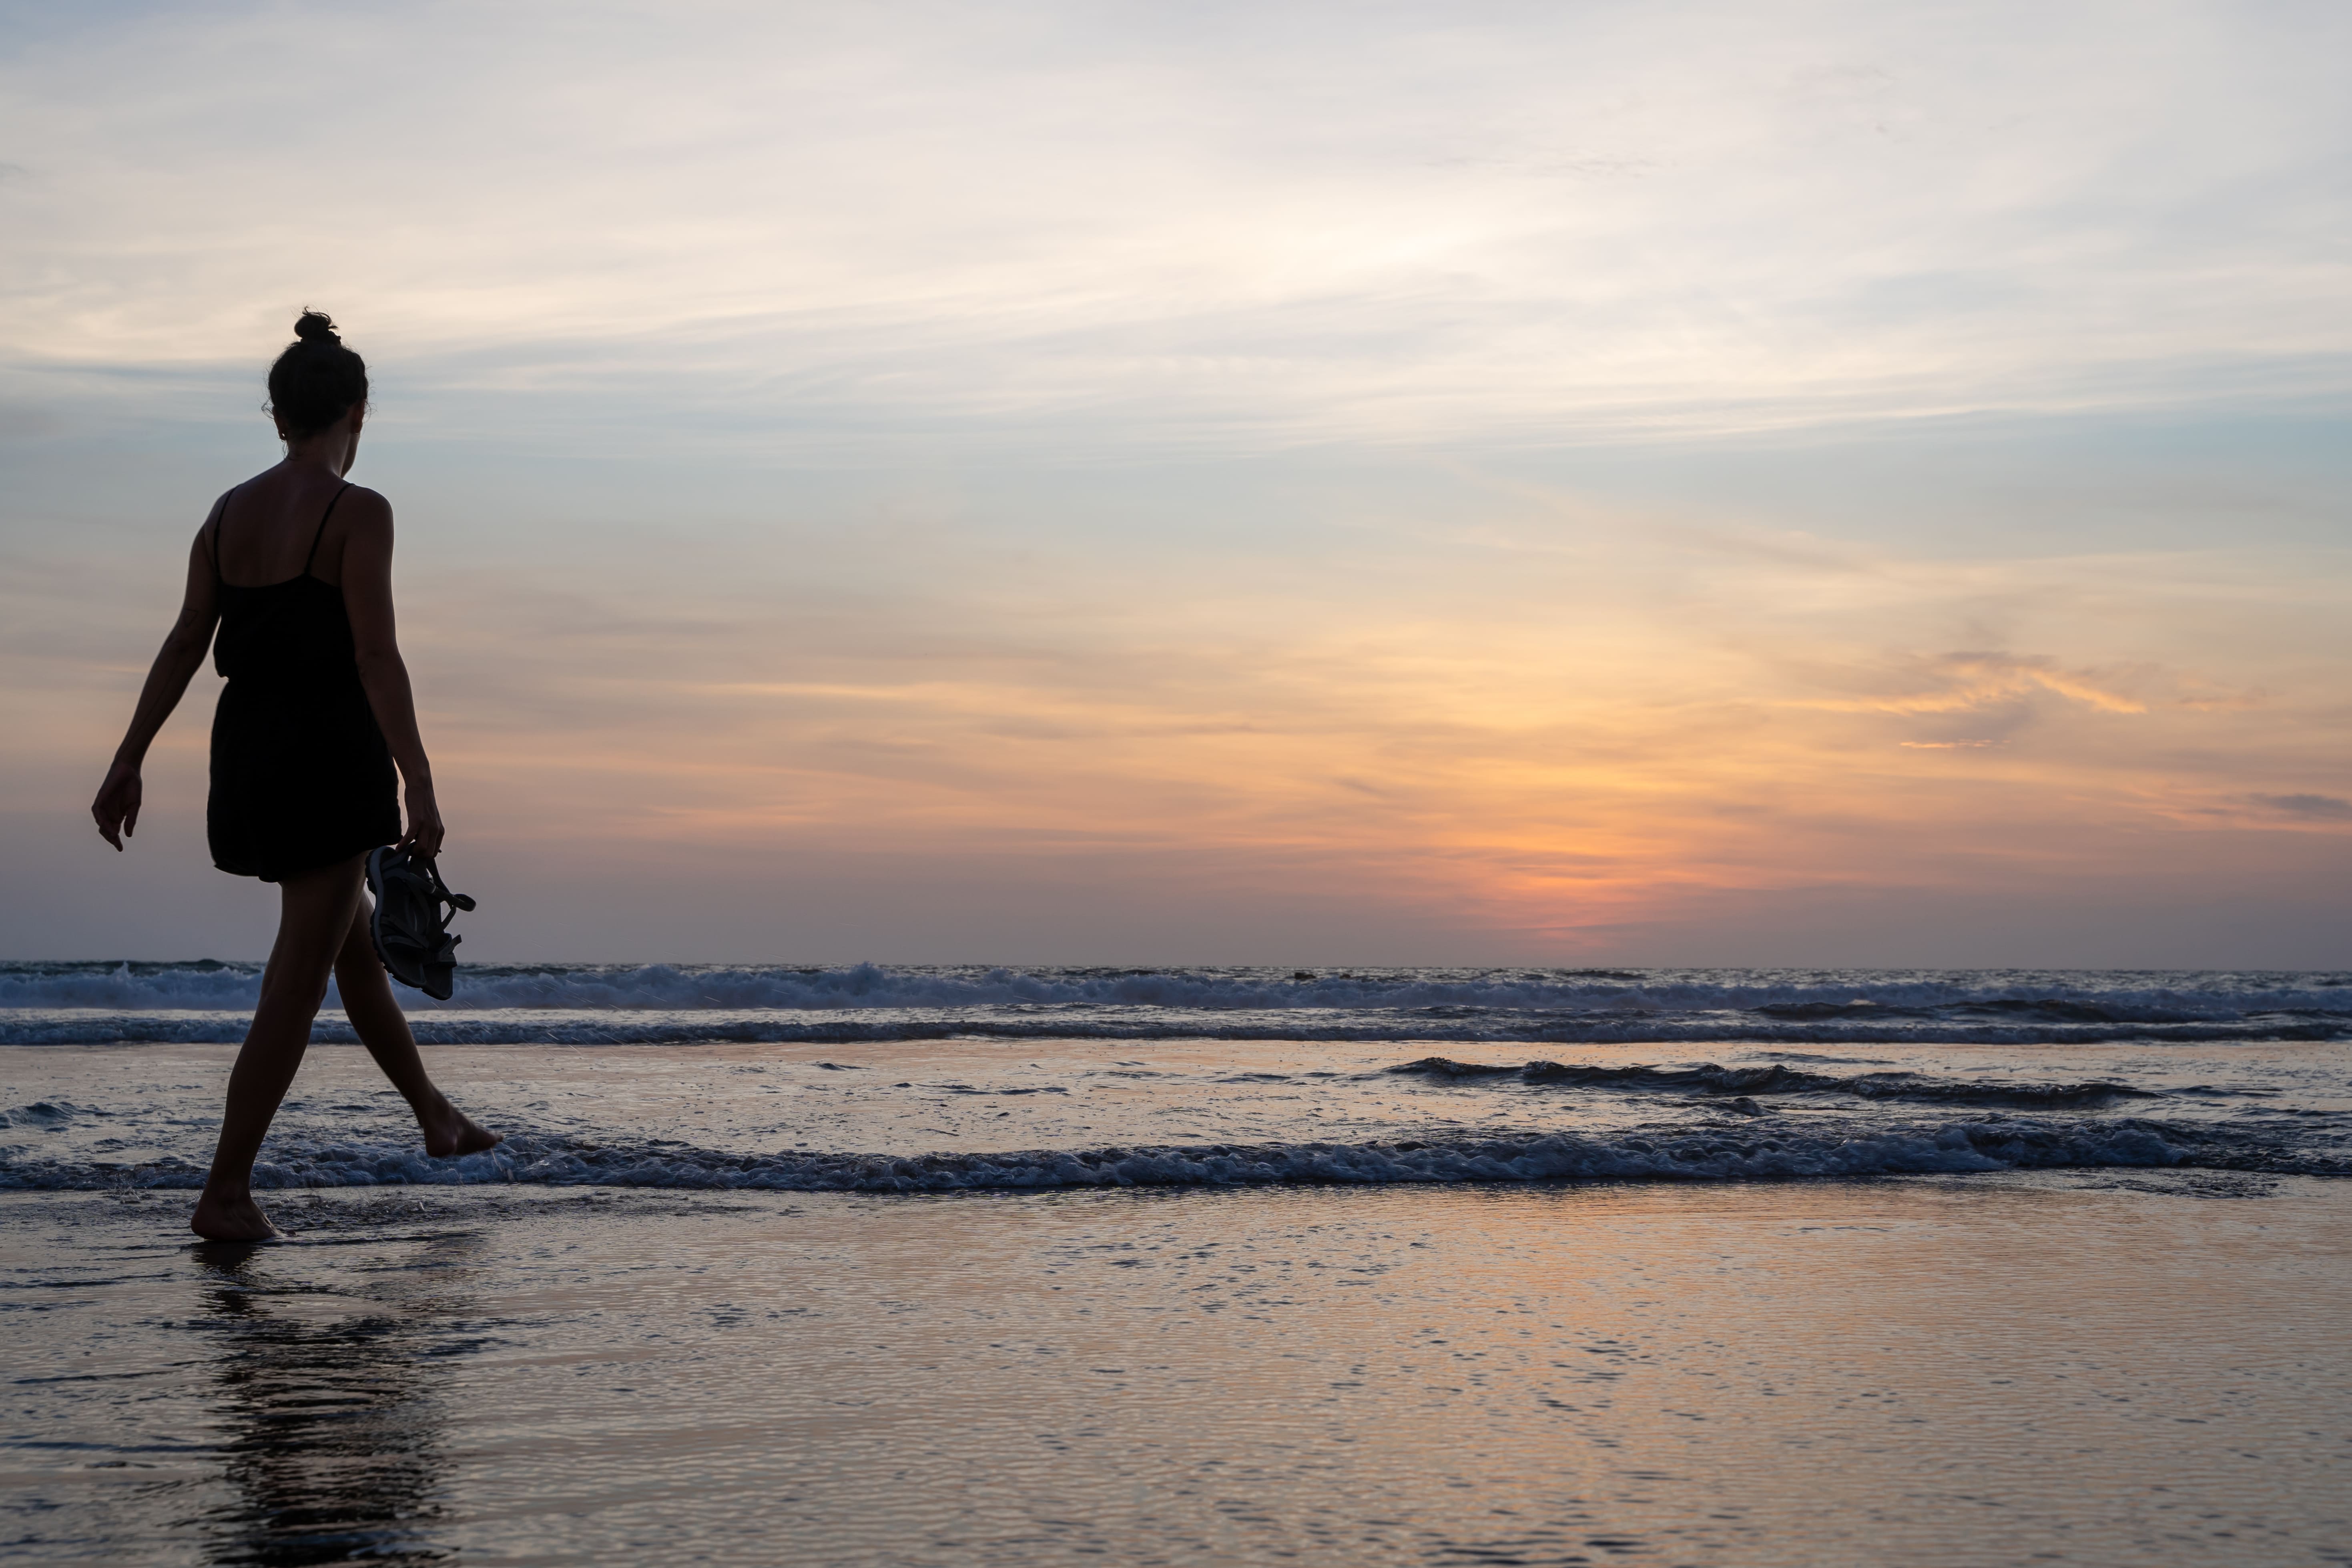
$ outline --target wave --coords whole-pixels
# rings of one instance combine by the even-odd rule
[[[498,1184],[890,1193],[1095,1187],[1411,1184],[1594,1180],[1726,1182],[2081,1167],[2208,1167],[2288,1173],[2352,1174],[2346,1161],[2221,1131],[2145,1121],[2061,1121],[1998,1118],[1894,1128],[1811,1129],[1759,1135],[1748,1127],[1662,1133],[1482,1135],[1386,1141],[1151,1145],[904,1156],[825,1152],[735,1153],[677,1145],[520,1132],[492,1151],[461,1159],[434,1161],[408,1149],[343,1142],[275,1141],[254,1182],[267,1187]],[[204,1167],[171,1157],[134,1165],[70,1161],[0,1163],[0,1190],[198,1188]]]
[[[2051,1110],[2096,1107],[2122,1100],[2159,1098],[2158,1092],[2119,1083],[2027,1084],[1937,1079],[1902,1071],[1844,1076],[1801,1071],[1779,1064],[1752,1068],[1727,1068],[1710,1063],[1685,1069],[1645,1066],[1569,1066],[1548,1060],[1532,1061],[1520,1068],[1463,1063],[1437,1056],[1390,1067],[1385,1071],[1458,1080],[1514,1082],[1543,1086],[1669,1090],[1739,1099],[1801,1093],[1832,1093],[1874,1100],[1965,1104]]]
[[[876,1044],[950,1039],[1148,1041],[1233,1040],[1444,1045],[1815,1045],[1990,1044],[2331,1041],[2352,1038],[2352,1020],[2258,1017],[2179,1025],[2031,1026],[1781,1024],[1744,1018],[1603,1017],[1600,1019],[1494,1015],[1473,1019],[1444,1019],[1414,1012],[1300,1015],[1075,1010],[1019,1014],[937,1010],[880,1011],[825,1016],[779,1009],[755,1013],[414,1012],[408,1021],[419,1043],[457,1045],[686,1046],[714,1044]],[[142,1013],[25,1010],[0,1016],[0,1045],[234,1044],[242,1040],[250,1014],[190,1010]],[[341,1016],[326,1011],[313,1026],[314,1042],[356,1044],[356,1035]]]
[[[719,1011],[1110,1007],[1258,1012],[1412,1010],[1434,1017],[1454,1010],[1637,1016],[1738,1011],[1786,1025],[1959,1018],[2058,1024],[2187,1024],[2263,1014],[2302,1014],[2352,1019],[2352,975],[2257,972],[1837,972],[1754,970],[1609,970],[1391,969],[1324,973],[1259,968],[1132,969],[851,965],[837,967],[615,964],[463,967],[450,1002],[404,995],[413,1010]],[[260,965],[205,961],[182,963],[0,963],[0,1009],[251,1010],[257,994]]]

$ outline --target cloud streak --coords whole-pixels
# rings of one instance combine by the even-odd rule
[[[2317,179],[2352,136],[2321,61],[2352,37],[2335,8],[1997,7],[1969,24],[1872,5],[1207,10],[1183,27],[1151,7],[715,6],[320,9],[290,29],[274,7],[96,24],[23,47],[6,65],[6,137],[28,174],[9,184],[0,352],[22,369],[237,360],[314,291],[395,351],[419,392],[553,402],[571,421],[604,405],[796,451],[888,435],[1087,429],[1095,440],[1152,445],[1622,439],[2003,408],[2086,409],[2345,390],[2352,377],[2332,182]],[[335,125],[336,219],[300,217],[299,127]]]
[[[1829,1],[1776,5],[425,5],[43,13],[1,53],[0,443],[10,498],[0,590],[5,850],[70,902],[0,940],[104,952],[149,909],[165,942],[218,901],[197,847],[203,691],[157,753],[152,882],[97,884],[63,847],[156,637],[204,500],[265,462],[258,372],[300,302],[332,309],[379,373],[362,470],[401,510],[404,623],[445,788],[519,952],[693,957],[1248,959],[1286,942],[1299,959],[2213,961],[2319,954],[2347,855],[2342,405],[2351,399],[2341,7],[1999,4],[1950,12]],[[594,899],[568,879],[584,858],[629,897]]]

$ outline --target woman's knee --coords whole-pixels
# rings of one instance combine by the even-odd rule
[[[277,1007],[298,1006],[314,1015],[324,1003],[332,973],[331,961],[324,964],[298,963],[273,963],[265,972],[261,987],[261,1003]]]
[[[339,956],[334,966],[334,974],[344,1007],[395,1005],[381,964],[371,945],[356,952],[348,944]]]

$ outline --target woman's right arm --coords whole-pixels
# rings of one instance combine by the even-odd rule
[[[121,852],[123,837],[132,834],[142,804],[141,771],[146,752],[206,655],[218,618],[215,577],[201,528],[190,550],[186,586],[179,616],[152,663],[129,728],[90,809],[102,837]]]

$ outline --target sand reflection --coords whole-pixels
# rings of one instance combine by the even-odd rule
[[[297,1269],[292,1249],[228,1246],[194,1248],[201,1271],[200,1323],[215,1341],[212,1373],[224,1476],[235,1495],[205,1518],[212,1563],[289,1565],[349,1561],[415,1562],[446,1558],[454,1548],[439,1536],[446,1507],[449,1414],[445,1386],[452,1361],[479,1342],[453,1330],[462,1321],[477,1237],[430,1237],[401,1249],[353,1248],[351,1267],[320,1281],[313,1247]]]

